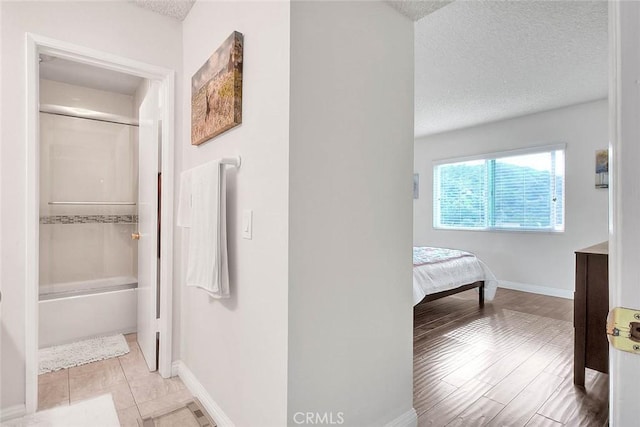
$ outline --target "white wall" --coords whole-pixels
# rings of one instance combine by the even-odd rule
[[[415,172],[420,173],[420,198],[414,202],[414,245],[451,247],[472,251],[487,263],[499,280],[549,288],[558,295],[571,296],[574,288],[575,250],[607,240],[608,218],[608,190],[595,188],[595,150],[608,148],[608,107],[606,99],[592,102],[417,139],[415,146]],[[565,233],[546,233],[433,230],[433,180],[432,161],[554,143],[566,143],[566,172]]]
[[[25,122],[26,52],[25,33],[30,32],[176,70],[180,82],[182,40],[180,23],[125,2],[4,2],[0,3],[1,29],[0,33],[2,62],[1,91],[3,110],[0,124],[1,150],[0,180],[1,184],[1,261],[2,303],[0,372],[2,379],[2,389],[0,393],[0,408],[6,408],[23,404],[25,391],[24,342],[25,224],[25,197],[26,131]],[[180,129],[181,113],[177,108],[175,128]],[[177,99],[181,99],[181,88],[177,87]]]
[[[185,79],[181,82],[185,95],[181,109],[190,111],[191,77],[234,30],[244,34],[243,123],[198,147],[190,145],[190,122],[187,118],[176,148],[181,157],[177,172],[220,157],[242,155],[242,169],[228,171],[227,221],[231,299],[215,301],[200,289],[182,288],[182,336],[181,359],[202,384],[213,399],[236,426],[283,426],[286,422],[287,334],[288,168],[289,134],[289,2],[208,2],[198,1],[183,23],[183,64]],[[183,287],[187,252],[188,230],[176,229],[176,283]],[[244,209],[253,209],[253,240],[245,240],[240,237],[240,219]]]
[[[411,167],[413,155],[413,23],[382,2],[293,2],[291,16],[291,99],[289,271],[288,423],[294,425],[301,420],[298,412],[315,412],[338,419],[340,411],[347,426],[380,426],[412,410],[412,325],[413,319],[411,281]]]

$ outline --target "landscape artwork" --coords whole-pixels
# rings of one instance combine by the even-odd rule
[[[608,173],[609,169],[608,154],[608,150],[596,150],[596,173],[595,188],[608,188]]]
[[[243,35],[235,30],[212,55],[202,67],[192,76],[191,135],[191,145],[198,145],[242,123],[242,84],[243,62]]]

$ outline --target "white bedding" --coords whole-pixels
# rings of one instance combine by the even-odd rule
[[[488,267],[474,255],[467,252],[442,248],[414,247],[413,290],[413,301],[415,306],[427,295],[452,289],[481,280],[485,281],[485,298],[490,301],[494,298],[497,286],[497,280]]]

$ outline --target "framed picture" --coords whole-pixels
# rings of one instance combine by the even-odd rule
[[[595,188],[608,188],[608,150],[596,150],[595,179]]]
[[[198,145],[242,123],[242,85],[243,63],[243,35],[235,30],[210,57],[207,61],[192,77],[191,128],[191,145]]]

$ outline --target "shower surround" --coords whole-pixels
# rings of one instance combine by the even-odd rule
[[[39,252],[40,290],[40,332],[39,344],[41,348],[95,336],[119,332],[132,332],[136,330],[137,244],[130,236],[137,228],[137,127],[82,118],[40,113],[40,248]],[[40,85],[40,104],[71,107],[80,112],[88,110],[128,117],[137,116],[133,96],[108,92],[42,79]]]

